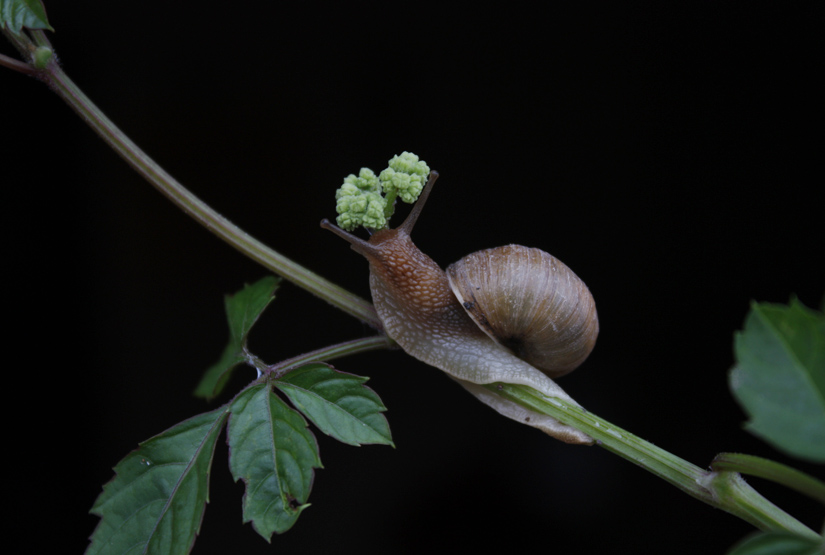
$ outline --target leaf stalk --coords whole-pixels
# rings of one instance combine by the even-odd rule
[[[396,343],[386,335],[378,335],[344,342],[328,346],[293,357],[279,362],[266,368],[264,373],[273,378],[278,378],[298,367],[313,362],[323,362],[363,352],[396,347]]]

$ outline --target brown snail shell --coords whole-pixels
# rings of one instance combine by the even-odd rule
[[[516,245],[508,245],[471,253],[446,269],[451,289],[470,316],[488,336],[552,378],[566,374],[581,364],[593,349],[598,333],[598,320],[593,298],[585,284],[562,262],[542,250]]]

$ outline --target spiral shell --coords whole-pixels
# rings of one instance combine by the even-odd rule
[[[451,289],[472,319],[488,336],[552,378],[566,374],[581,364],[593,349],[598,333],[598,322],[594,300],[587,287],[565,264],[546,252],[518,245],[508,245],[472,253],[448,267],[446,271]]]

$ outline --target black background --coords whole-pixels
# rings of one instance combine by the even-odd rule
[[[513,242],[539,247],[561,258],[589,285],[599,308],[601,339],[589,360],[560,384],[587,409],[705,468],[717,451],[741,451],[793,462],[741,429],[745,417],[726,387],[733,338],[752,300],[785,302],[795,293],[807,306],[820,306],[825,286],[822,187],[822,14],[818,3],[764,9],[747,4],[590,4],[530,11],[508,5],[480,8],[269,3],[164,2],[47,2],[56,50],[68,74],[124,131],[197,195],[266,244],[358,294],[368,296],[366,263],[317,223],[334,215],[334,192],[344,176],[365,165],[379,171],[393,154],[415,151],[442,175],[414,235],[417,245],[443,266],[474,250]],[[7,448],[20,468],[7,478],[24,487],[18,514],[51,530],[27,538],[59,552],[81,552],[98,519],[86,514],[118,461],[143,440],[209,407],[190,395],[202,371],[219,356],[227,335],[221,296],[265,275],[265,271],[208,233],[140,179],[42,84],[0,68],[7,313]],[[738,519],[699,502],[600,448],[570,447],[494,414],[438,372],[398,352],[379,352],[336,361],[340,369],[368,376],[387,406],[397,448],[345,446],[319,436],[322,460],[308,508],[293,530],[267,543],[240,521],[242,485],[231,483],[222,439],[213,463],[211,499],[194,553],[417,553],[464,549],[658,553],[721,553],[753,528]],[[285,284],[252,336],[252,349],[270,362],[370,332],[366,327],[295,287]],[[813,527],[821,527],[822,510],[802,497],[753,479],[758,489]],[[254,375],[246,369],[230,385],[236,391]],[[822,466],[798,465],[822,478]]]

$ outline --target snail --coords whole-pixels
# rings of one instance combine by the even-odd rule
[[[378,230],[366,242],[323,219],[320,225],[347,240],[355,251],[367,258],[370,266],[370,285],[373,302],[386,333],[410,355],[445,372],[483,402],[504,415],[539,429],[565,442],[588,444],[594,442],[589,436],[550,417],[530,411],[483,388],[482,384],[501,382],[527,385],[550,397],[560,398],[579,406],[551,379],[571,371],[585,359],[593,348],[598,331],[598,322],[593,298],[585,284],[564,264],[546,252],[518,245],[510,245],[476,252],[465,257],[444,270],[415,246],[409,236],[439,174],[433,170],[420,197],[404,222],[398,228]]]

